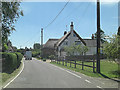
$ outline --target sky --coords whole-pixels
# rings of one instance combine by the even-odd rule
[[[74,24],[74,30],[83,38],[91,38],[91,35],[95,33],[97,30],[97,19],[96,2],[69,2],[62,12],[53,23],[46,28],[45,27],[54,19],[64,6],[67,3],[65,2],[22,2],[20,8],[23,10],[24,16],[20,17],[16,23],[15,22],[16,31],[13,32],[9,38],[11,40],[12,44],[18,48],[31,47],[33,48],[34,43],[40,43],[40,31],[42,27],[44,32],[43,37],[43,43],[46,43],[49,38],[56,38],[58,39],[62,37],[64,33],[65,30],[68,31],[70,30],[70,23],[73,22]],[[101,11],[100,9],[101,15],[100,13],[101,19],[100,18],[101,24],[101,28],[105,33],[107,35],[111,36],[111,35],[116,33],[117,32],[118,24],[118,3],[114,2],[111,3],[107,2],[102,2],[100,7]],[[67,24],[67,28],[66,26]]]

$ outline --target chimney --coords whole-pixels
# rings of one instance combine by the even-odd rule
[[[73,31],[73,22],[71,22],[70,29],[70,31]]]
[[[64,35],[67,34],[67,31],[64,31]]]
[[[92,34],[92,39],[94,39],[94,34]]]

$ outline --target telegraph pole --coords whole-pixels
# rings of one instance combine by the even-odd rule
[[[43,54],[42,50],[43,46],[43,28],[41,28],[41,57]]]
[[[97,0],[97,73],[100,73],[100,0]]]

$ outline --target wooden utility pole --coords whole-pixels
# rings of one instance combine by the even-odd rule
[[[97,0],[97,73],[100,73],[100,2],[101,1]]]
[[[43,46],[43,28],[41,28],[41,57],[43,54],[42,50]]]

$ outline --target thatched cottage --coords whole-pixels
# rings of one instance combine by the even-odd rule
[[[64,51],[64,47],[69,46],[75,43],[75,45],[79,45],[80,44],[84,46],[84,45],[88,47],[89,50],[87,51],[86,55],[92,55],[96,54],[96,50],[97,44],[96,39],[94,39],[94,35],[93,34],[91,39],[82,39],[79,35],[74,29],[73,21],[72,23],[71,21],[70,30],[71,31],[67,32],[65,30],[64,35],[64,36],[59,39],[49,39],[44,45],[42,51],[43,49],[43,54],[44,56],[57,55],[58,57],[61,56],[66,56],[66,52]]]

